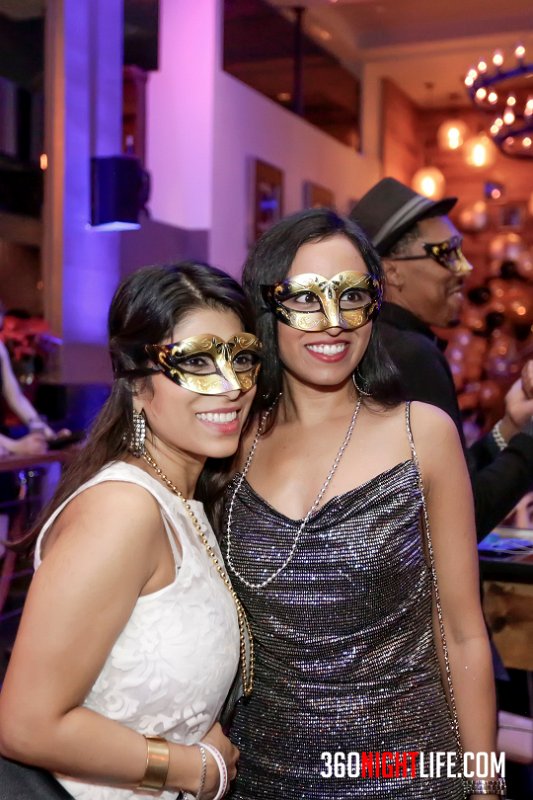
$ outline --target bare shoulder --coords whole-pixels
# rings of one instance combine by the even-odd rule
[[[405,418],[406,408],[405,403],[400,403],[393,406],[384,406],[372,401],[366,401],[363,410],[365,421],[365,427],[374,432],[377,436],[385,438],[389,444],[393,441],[404,444],[405,440]]]
[[[136,549],[147,549],[159,534],[161,526],[161,516],[159,506],[155,498],[143,487],[133,483],[118,481],[106,481],[86,489],[70,501],[55,522],[47,536],[46,551],[58,540],[68,539],[77,544],[87,541],[94,545],[105,539],[109,547],[126,546]]]
[[[411,403],[411,429],[423,477],[429,488],[434,484],[442,487],[444,482],[448,482],[450,476],[462,475],[462,480],[467,480],[466,463],[460,438],[455,424],[448,414],[441,409],[432,405],[416,401]]]
[[[460,439],[454,422],[446,412],[434,405],[418,401],[412,401],[410,405],[410,416],[413,433],[414,436],[430,437],[439,439],[451,437],[453,441]]]
[[[158,518],[158,502],[150,492],[142,486],[133,482],[117,480],[106,480],[84,490],[68,504],[65,510],[65,514],[77,512],[99,514],[105,513],[121,517],[125,515],[132,518],[140,517],[141,523],[146,523],[152,518]]]

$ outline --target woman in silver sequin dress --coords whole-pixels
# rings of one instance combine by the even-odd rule
[[[248,612],[255,638],[255,683],[251,700],[238,706],[231,735],[242,753],[233,800],[346,800],[353,798],[458,800],[464,796],[462,779],[445,777],[405,777],[401,760],[391,776],[354,777],[365,753],[412,753],[459,752],[458,731],[464,751],[494,751],[495,713],[490,653],[478,597],[477,564],[470,485],[455,427],[443,412],[419,402],[407,407],[395,395],[393,371],[380,348],[372,322],[381,302],[382,266],[359,230],[349,221],[323,209],[301,213],[281,222],[262,237],[245,264],[244,285],[257,307],[264,357],[259,389],[263,396],[256,424],[245,439],[240,470],[226,492],[223,551],[231,579]],[[424,509],[422,485],[426,494],[430,541],[420,522]],[[439,602],[432,587],[432,563],[438,580]]]

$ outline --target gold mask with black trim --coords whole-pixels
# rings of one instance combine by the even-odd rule
[[[383,292],[381,283],[368,274],[351,271],[336,273],[330,280],[316,273],[299,274],[272,285],[262,285],[261,290],[264,301],[280,322],[305,332],[315,332],[337,327],[346,330],[352,330],[363,326],[375,317],[381,305]]]
[[[255,335],[243,332],[226,341],[212,334],[202,334],[166,345],[146,345],[145,349],[150,358],[159,368],[164,375],[182,387],[199,394],[216,395],[235,390],[247,392],[255,385],[260,368],[261,343]]]
[[[405,261],[426,260],[428,257],[454,274],[460,276],[467,276],[472,272],[473,266],[467,259],[462,251],[462,236],[454,236],[449,239],[438,243],[432,243],[420,242],[425,252],[424,254],[419,254],[399,256],[390,256],[391,260],[400,261]]]

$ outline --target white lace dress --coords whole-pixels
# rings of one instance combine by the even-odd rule
[[[114,461],[69,497],[48,520],[38,538],[35,554],[35,569],[41,564],[40,545],[44,534],[67,503],[86,488],[107,481],[126,481],[143,487],[158,501],[176,563],[176,574],[173,582],[156,592],[139,598],[125,627],[117,639],[83,706],[121,723],[141,733],[163,736],[171,742],[189,744],[199,741],[216,721],[237,670],[239,653],[239,635],[237,615],[232,597],[214,567],[181,501],[159,482],[134,465]],[[78,800],[127,800],[135,798],[153,798],[154,794],[94,785],[57,776],[63,786]],[[210,543],[221,559],[219,548],[200,502],[189,501],[207,533]],[[174,800],[176,792],[164,791],[157,796],[166,800]],[[180,542],[181,556],[176,546],[175,538]]]

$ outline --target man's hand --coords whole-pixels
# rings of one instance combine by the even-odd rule
[[[34,432],[15,440],[13,440],[9,447],[14,455],[25,456],[41,455],[47,451],[47,443],[42,433]]]
[[[533,399],[533,360],[527,361],[522,370],[521,376],[522,386],[525,394],[528,399]]]
[[[516,434],[520,432],[531,420],[533,416],[533,360],[529,360],[524,366],[520,377],[510,388],[505,397],[505,414],[500,423],[500,432],[507,442]]]

